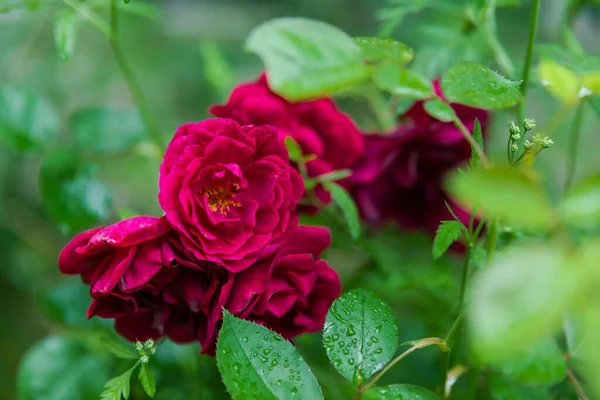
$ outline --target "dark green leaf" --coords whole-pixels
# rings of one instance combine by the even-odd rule
[[[438,400],[439,396],[428,390],[415,385],[405,384],[394,384],[389,386],[375,387],[366,391],[361,398],[365,400]]]
[[[541,82],[552,95],[565,104],[571,105],[577,102],[579,98],[579,93],[581,86],[579,80],[574,72],[556,62],[548,60],[543,60],[538,67],[538,74]]]
[[[40,176],[40,186],[41,196],[45,207],[50,216],[56,221],[64,232],[69,233],[79,232],[97,223],[108,216],[112,200],[108,187],[102,183],[92,178],[90,166],[83,164],[75,150],[65,149],[59,149],[46,155],[42,161]]]
[[[19,400],[76,400],[96,398],[107,378],[107,373],[109,366],[108,360],[89,353],[85,348],[71,338],[59,336],[49,336],[30,348],[21,361],[18,376],[18,386]]]
[[[359,385],[363,384],[367,380],[375,373],[380,370],[392,359],[398,344],[398,323],[389,305],[372,293],[363,289],[358,289],[343,295],[334,302],[327,315],[323,333],[323,344],[330,360],[341,375]]]
[[[423,99],[431,97],[434,95],[432,83],[425,77],[413,71],[388,63],[381,63],[373,68],[373,79],[375,84],[381,89],[389,92],[397,96],[404,96],[416,99]]]
[[[339,90],[347,88],[367,78],[370,71],[363,62],[360,50],[351,37],[337,28],[322,22],[301,18],[281,18],[266,22],[252,31],[246,43],[246,49],[256,54],[262,59],[269,78],[269,85],[274,91],[291,100],[303,100],[325,96]]]
[[[140,367],[139,371],[138,378],[146,394],[150,397],[154,397],[156,390],[156,384],[153,372],[152,372],[147,363],[143,363]]]
[[[561,213],[565,221],[570,224],[587,227],[592,227],[597,226],[600,221],[600,172],[584,180],[568,190],[564,197],[561,206]]]
[[[442,221],[438,228],[433,242],[433,246],[432,250],[433,254],[433,259],[437,259],[443,255],[447,251],[451,244],[457,240],[460,236],[461,232],[465,227],[459,222],[455,221]]]
[[[449,122],[453,121],[456,117],[454,110],[451,106],[440,99],[437,98],[429,100],[424,103],[424,108],[427,113],[432,117],[441,121],[445,122]]]
[[[77,145],[82,149],[101,153],[114,153],[126,150],[142,140],[145,135],[145,128],[142,120],[137,111],[132,109],[113,109],[93,108],[78,111],[72,117],[70,123],[72,132],[75,137]]]
[[[251,400],[288,399],[294,397],[301,399],[322,399],[323,395],[316,379],[309,367],[293,345],[277,334],[260,325],[244,320],[239,319],[224,310],[224,319],[217,343],[217,363],[226,387],[234,400],[240,399]]]
[[[351,237],[355,239],[360,236],[360,221],[357,207],[354,201],[347,191],[341,186],[332,182],[324,182],[323,187],[330,192],[333,200],[340,208],[348,224]]]
[[[472,135],[475,141],[480,147],[483,151],[484,149],[483,134],[482,130],[481,125],[478,119],[476,119],[474,125]],[[477,168],[481,163],[481,161],[478,153],[472,147],[470,163],[471,168]]]
[[[356,37],[354,40],[361,50],[363,56],[368,63],[377,63],[384,60],[388,60],[395,63],[404,64],[408,63],[413,60],[414,55],[413,51],[410,47],[403,43],[392,39],[385,39],[373,37]]]
[[[100,400],[121,400],[122,398],[127,399],[129,398],[130,390],[130,381],[132,373],[136,366],[134,366],[120,375],[106,382],[104,389],[100,395]]]
[[[444,95],[449,101],[487,109],[498,109],[507,108],[515,105],[521,100],[521,94],[519,88],[519,82],[509,80],[503,77],[496,72],[480,64],[469,62],[463,62],[453,66],[443,74],[441,83]]]
[[[108,351],[114,355],[119,358],[126,359],[138,359],[139,356],[130,345],[126,344],[121,341],[112,338],[106,337],[102,337],[100,340],[104,348]]]
[[[0,88],[0,140],[6,143],[18,151],[26,151],[39,150],[49,144],[58,136],[59,124],[58,114],[48,102],[43,98],[8,87]]]
[[[289,155],[290,160],[296,162],[302,161],[303,159],[303,154],[302,150],[297,142],[290,136],[286,136],[284,140],[284,143]]]
[[[470,336],[475,350],[483,362],[494,364],[499,364],[513,360],[541,340],[560,325],[563,314],[577,300],[579,280],[567,267],[569,263],[563,250],[554,245],[510,249],[496,257],[489,266],[479,272],[471,282],[467,313]]]
[[[554,213],[546,197],[537,183],[523,172],[516,169],[495,167],[488,169],[474,169],[461,173],[456,174],[450,179],[448,187],[452,196],[469,209],[471,205],[476,205],[490,215],[502,218],[515,226],[533,228],[548,229],[554,225],[555,219]]]
[[[74,51],[79,20],[73,10],[68,9],[58,14],[57,15],[54,25],[54,39],[59,55],[63,61],[67,61],[72,55]]]

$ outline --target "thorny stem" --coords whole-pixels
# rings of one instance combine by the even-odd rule
[[[532,10],[530,19],[528,43],[526,54],[521,88],[522,90],[522,98],[519,104],[518,112],[519,118],[519,122],[521,122],[525,119],[526,109],[526,96],[528,87],[530,71],[532,62],[533,48],[536,37],[539,18],[540,4],[540,0],[532,0]]]
[[[581,128],[584,113],[585,101],[581,101],[576,110],[573,120],[572,131],[571,129],[567,166],[566,179],[564,189],[565,192],[570,186],[575,174]]]
[[[478,155],[482,163],[485,167],[489,167],[489,162],[485,154],[482,149],[462,122],[457,116],[455,116],[453,122],[455,126],[459,129],[465,138]]]
[[[147,101],[144,95],[140,85],[132,69],[125,58],[117,39],[118,19],[118,9],[116,3],[117,0],[111,0],[110,15],[110,34],[109,38],[110,46],[116,61],[131,92],[135,102],[143,119],[151,139],[160,150],[164,152],[164,146],[160,134],[153,117]]]

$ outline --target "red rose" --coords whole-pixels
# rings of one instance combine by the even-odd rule
[[[378,135],[366,135],[366,152],[354,170],[351,179],[352,193],[363,215],[368,221],[377,222],[384,220],[393,220],[406,229],[417,229],[424,228],[434,233],[441,220],[453,219],[443,202],[448,202],[463,223],[468,224],[470,214],[456,206],[448,197],[441,187],[442,179],[445,174],[466,163],[471,155],[471,148],[459,130],[453,124],[436,120],[427,114],[423,107],[423,102],[418,102],[402,117],[402,122],[392,134],[384,136]],[[460,105],[452,105],[456,112],[467,128],[472,131],[476,117],[484,127],[488,119],[487,111]],[[434,82],[436,94],[442,96],[438,82]]]
[[[212,106],[209,111],[215,116],[234,119],[242,124],[271,125],[278,129],[280,141],[289,135],[299,144],[305,154],[312,154],[317,157],[307,163],[308,176],[313,177],[335,170],[351,168],[365,150],[363,136],[349,117],[338,110],[334,103],[329,99],[292,103],[272,92],[268,86],[264,73],[256,82],[241,85],[233,90],[227,104]],[[319,185],[316,189],[317,196],[326,203],[330,200],[329,194]]]
[[[190,124],[179,127],[167,149],[160,169],[159,200],[169,222],[180,235],[184,246],[198,259],[214,262],[233,272],[241,271],[251,265],[266,246],[279,239],[288,228],[297,226],[297,216],[292,212],[303,192],[303,181],[299,174],[289,166],[289,159],[286,149],[277,138],[277,130],[271,127],[241,126],[234,121],[225,119],[212,119]]]
[[[330,245],[330,233],[326,228],[302,226],[287,234],[284,243],[270,255],[236,276],[226,308],[234,315],[262,324],[289,339],[303,333],[318,331],[323,326],[328,309],[334,300],[339,296],[341,288],[339,278],[336,272],[330,268],[326,262],[320,259],[320,253]]]

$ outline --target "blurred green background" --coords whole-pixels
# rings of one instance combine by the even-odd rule
[[[0,335],[0,399],[14,399],[17,365],[27,349],[42,337],[63,331],[65,326],[106,330],[111,325],[100,321],[86,322],[84,314],[88,301],[85,288],[74,278],[59,277],[56,261],[61,248],[75,232],[97,224],[110,223],[129,210],[141,214],[161,215],[156,198],[160,155],[147,137],[131,95],[104,36],[87,23],[79,24],[74,53],[69,62],[62,62],[53,42],[53,26],[57,12],[66,9],[61,1],[22,1],[0,0],[0,9],[16,8],[0,16],[0,117],[6,118],[24,93],[41,98],[42,105],[22,123],[42,136],[36,145],[15,139],[0,123],[0,302],[2,325]],[[366,0],[169,0],[159,1],[135,0],[120,6],[119,37],[125,56],[138,77],[165,144],[179,124],[206,118],[208,105],[226,100],[228,91],[237,83],[255,78],[262,68],[258,58],[245,52],[242,45],[250,30],[264,21],[281,16],[304,16],[335,24],[353,36],[374,36],[383,27],[376,17],[402,1]],[[400,321],[401,341],[443,334],[451,321],[447,314],[456,296],[459,267],[452,257],[433,263],[430,258],[430,239],[419,235],[382,234],[359,249],[333,227],[335,244],[328,257],[341,274],[346,288],[361,286],[374,290],[393,305]],[[416,49],[415,68],[433,77],[456,61],[472,60],[496,67],[490,48],[477,33],[470,32],[463,15],[446,10],[444,6],[465,2],[446,0],[441,7],[407,15],[391,35]],[[600,8],[577,1],[543,1],[538,42],[562,44],[561,26],[571,17],[565,10],[578,8],[571,22],[578,39],[588,54],[600,54]],[[497,10],[499,36],[518,69],[521,65],[526,41],[529,13],[527,0],[520,5]],[[569,116],[553,135],[556,145],[536,161],[549,191],[558,196],[565,177]],[[576,177],[580,178],[600,169],[598,117],[591,107],[586,107]],[[528,101],[528,117],[536,119],[542,128],[560,106],[535,84]],[[400,367],[389,377],[426,384],[435,379],[426,356]],[[493,158],[504,158],[508,123],[515,115],[498,112],[488,133]],[[343,385],[318,352],[307,357],[322,381],[330,380],[334,398],[344,398]],[[221,385],[211,360],[181,362],[181,354],[175,363],[195,377],[200,366],[208,371],[203,377],[205,396],[211,385]],[[342,101],[360,122],[370,119],[364,105]],[[101,381],[119,369],[102,361],[94,366]],[[109,0],[89,2],[100,17],[107,18]],[[300,339],[301,350],[318,346],[318,335]],[[368,253],[381,256],[370,267],[357,272]],[[180,389],[162,395],[170,399],[187,392]],[[163,360],[182,351],[169,347]]]

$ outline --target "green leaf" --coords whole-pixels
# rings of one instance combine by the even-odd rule
[[[146,133],[143,122],[138,112],[133,109],[115,109],[91,108],[78,111],[72,115],[70,122],[71,131],[75,138],[77,145],[84,150],[107,154],[120,152],[128,149],[144,139]]]
[[[206,80],[222,98],[226,98],[231,89],[234,85],[234,72],[224,56],[220,46],[213,40],[204,40],[199,43],[199,48],[203,61],[203,73]]]
[[[599,118],[600,120],[600,98],[598,97],[593,97],[595,98],[590,98],[587,102],[591,107],[595,113],[598,119]]]
[[[363,62],[361,51],[352,38],[338,28],[322,22],[301,18],[280,18],[264,23],[252,31],[246,42],[246,49],[258,55],[264,63],[272,90],[291,100],[303,100],[322,97],[351,86],[367,78],[370,71]]]
[[[152,19],[156,19],[160,16],[160,12],[158,7],[148,2],[140,1],[131,4],[126,6],[127,2],[123,3],[115,3],[120,13],[121,12],[139,16]],[[111,2],[104,0],[87,0],[86,4],[93,8],[102,8],[109,9],[111,6]]]
[[[489,375],[487,379],[487,383],[491,394],[494,400],[550,400],[554,398],[548,393],[548,391],[542,388],[525,385],[514,381],[502,374],[496,372]]]
[[[124,3],[127,4],[131,1],[129,0],[124,0]]]
[[[587,89],[592,92],[590,93],[595,96],[600,95],[600,72],[593,72],[583,75],[582,78],[583,88]]]
[[[427,113],[432,117],[441,121],[446,122],[451,122],[456,118],[456,114],[451,106],[440,99],[438,98],[429,100],[424,103],[424,108]]]
[[[16,151],[24,152],[36,150],[40,150],[52,142],[58,136],[59,126],[59,119],[56,110],[44,99],[35,95],[4,86],[0,91],[0,140],[6,143]]]
[[[355,239],[360,236],[360,221],[357,207],[354,201],[348,192],[341,186],[333,182],[324,182],[323,187],[330,192],[333,200],[340,208],[348,224],[351,237]]]
[[[380,370],[392,359],[398,344],[398,323],[389,305],[372,293],[363,289],[358,289],[343,295],[332,304],[327,315],[323,331],[323,343],[328,357],[341,375],[360,386],[375,373]]]
[[[480,122],[477,118],[475,121],[472,135],[475,141],[480,147],[483,151],[485,149],[484,145],[482,128]],[[481,160],[478,153],[472,147],[471,151],[470,166],[472,168],[477,168],[481,165]]]
[[[442,221],[437,230],[435,236],[433,243],[433,259],[437,259],[441,257],[448,249],[452,243],[456,241],[460,237],[461,231],[465,228],[460,222],[454,221]]]
[[[104,389],[100,395],[100,400],[121,400],[121,398],[128,399],[130,392],[130,382],[131,376],[133,371],[137,365],[131,368],[120,375],[106,382]]]
[[[150,397],[154,397],[156,390],[156,384],[153,372],[151,370],[148,365],[149,364],[142,363],[139,370],[138,378],[146,394]]]
[[[62,60],[65,61],[69,60],[73,53],[75,48],[76,38],[79,21],[74,11],[70,9],[65,10],[65,11],[58,13],[54,24],[54,40],[59,54]]]
[[[471,205],[476,205],[490,215],[505,219],[510,224],[520,227],[546,229],[551,228],[555,222],[555,217],[552,209],[545,195],[538,184],[521,170],[498,167],[487,169],[474,169],[461,173],[456,174],[448,181],[448,186],[451,196],[469,209]]]
[[[342,180],[352,175],[352,171],[349,169],[342,169],[340,170],[336,170],[314,177],[315,180],[322,183],[325,182],[330,182]]]
[[[303,153],[301,148],[297,142],[290,136],[286,136],[284,140],[284,144],[288,152],[290,160],[295,162],[299,162],[303,161]]]
[[[520,82],[511,81],[505,78],[494,71],[480,64],[469,62],[461,62],[453,66],[444,73],[441,84],[444,95],[451,102],[463,104],[486,109],[498,109],[507,108],[515,105],[521,100],[521,93],[519,89]]]
[[[257,399],[288,399],[294,397],[301,399],[323,399],[323,395],[316,379],[309,367],[293,345],[279,335],[258,324],[237,318],[225,310],[223,324],[218,337],[216,359],[224,382],[229,392],[234,400],[241,399],[253,400]]]
[[[384,60],[388,60],[395,63],[404,64],[411,62],[414,57],[414,51],[407,45],[393,39],[385,39],[374,37],[356,37],[353,41],[361,48],[363,58],[369,63],[377,63]]]
[[[114,355],[119,358],[126,359],[138,359],[139,355],[135,352],[133,348],[126,344],[120,341],[107,337],[102,337],[100,340],[104,348],[108,351]]]
[[[538,74],[541,82],[551,94],[563,103],[567,105],[571,105],[577,102],[579,98],[579,93],[581,86],[579,81],[575,73],[563,66],[551,60],[542,60],[538,67]]]
[[[373,68],[373,79],[376,86],[397,96],[404,96],[416,99],[424,99],[434,96],[433,86],[430,80],[416,72],[388,63],[381,63]]]
[[[561,381],[566,377],[567,371],[567,365],[563,355],[555,340],[550,337],[537,341],[526,349],[526,351],[500,363],[493,366],[502,371],[505,375],[516,381],[527,384],[544,385],[550,386]]]
[[[105,184],[92,178],[91,167],[83,163],[78,152],[71,149],[58,149],[46,155],[42,161],[40,173],[40,187],[41,195],[44,205],[50,217],[58,223],[63,232],[68,233],[78,232],[90,227],[108,216],[112,201],[109,189]]]
[[[371,388],[364,393],[361,398],[365,400],[438,400],[439,396],[428,390],[415,385],[405,384],[395,384],[387,386]]]
[[[547,245],[516,248],[510,248],[493,260],[489,266],[478,273],[471,282],[467,311],[468,325],[474,349],[484,363],[496,364],[513,360],[541,340],[546,339],[549,334],[560,325],[563,315],[577,299],[579,280],[567,267],[568,261],[566,254],[560,247]]]
[[[592,227],[597,226],[600,222],[600,172],[585,179],[567,191],[560,206],[561,213],[565,221],[569,224],[585,227]]]
[[[80,344],[71,338],[60,336],[49,336],[39,342],[29,349],[22,359],[18,373],[18,385],[19,400],[76,400],[96,398],[107,378],[107,372],[109,368],[108,360],[90,353]]]

